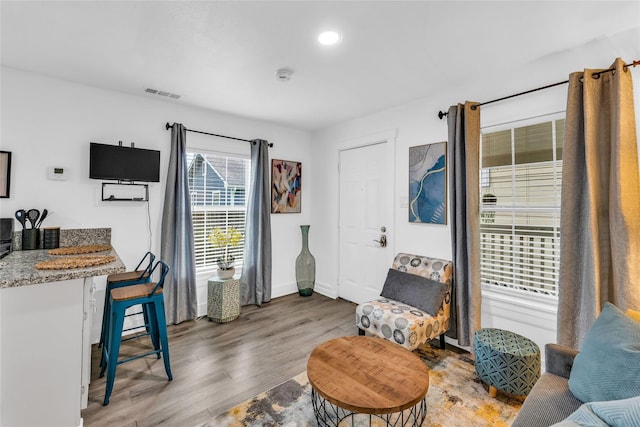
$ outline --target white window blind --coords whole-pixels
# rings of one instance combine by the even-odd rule
[[[244,237],[245,233],[247,186],[249,180],[250,160],[242,157],[199,151],[187,151],[187,161],[193,225],[196,264],[196,268],[217,267],[217,259],[224,254],[225,248],[216,248],[207,238],[214,228],[220,228],[223,232],[235,227]],[[238,246],[228,248],[228,254],[234,256],[236,269],[241,268],[243,259],[244,238]]]
[[[512,127],[500,130],[483,129],[481,140],[480,214],[481,252],[481,278],[482,284],[557,297],[560,239],[560,197],[564,119],[550,120],[545,122]]]

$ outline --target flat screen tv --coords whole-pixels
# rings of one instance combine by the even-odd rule
[[[160,151],[116,145],[103,144],[90,142],[90,166],[89,177],[93,179],[126,181],[159,182],[160,162]]]

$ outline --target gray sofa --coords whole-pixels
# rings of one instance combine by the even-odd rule
[[[578,351],[568,347],[555,344],[546,344],[545,349],[545,365],[546,371],[536,383],[526,399],[511,427],[548,427],[563,420],[579,408],[582,402],[575,398],[569,389],[568,381],[574,359]]]

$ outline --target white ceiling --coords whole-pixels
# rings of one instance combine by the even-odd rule
[[[530,70],[526,79],[516,79],[521,90],[566,78],[569,71],[608,65],[618,56],[628,61],[640,58],[640,1],[501,2],[421,1],[1,1],[1,61],[4,66],[45,74],[84,84],[144,96],[146,87],[183,95],[177,102],[314,131],[349,119],[402,104],[458,86],[470,87],[476,100],[508,94],[511,77]],[[337,47],[322,47],[316,41],[317,33],[329,27],[341,30],[344,39]],[[285,66],[295,72],[290,82],[276,81],[275,71]],[[500,94],[489,82],[506,82]],[[604,58],[605,63],[589,63]]]

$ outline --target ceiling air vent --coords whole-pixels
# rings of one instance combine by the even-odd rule
[[[160,96],[167,97],[174,99],[180,99],[182,95],[171,93],[169,92],[149,88],[145,89],[145,93],[155,94]]]

